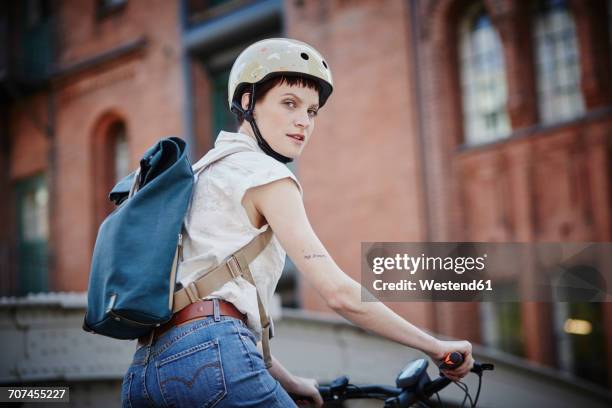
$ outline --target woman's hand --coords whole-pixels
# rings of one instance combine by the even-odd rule
[[[318,390],[318,383],[315,379],[305,378],[293,376],[293,381],[284,389],[289,393],[302,397],[305,399],[311,399],[313,402],[313,406],[320,408],[323,404],[323,400]],[[306,405],[297,404],[303,406],[308,406]]]
[[[474,360],[472,354],[472,346],[470,342],[466,341],[445,341],[437,340],[438,343],[434,351],[428,353],[430,358],[432,359],[437,366],[439,366],[447,353],[458,352],[463,355],[464,361],[459,367],[452,369],[442,369],[441,371],[445,376],[453,381],[458,381],[469,373],[474,364]]]

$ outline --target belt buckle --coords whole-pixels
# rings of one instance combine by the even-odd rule
[[[238,261],[233,254],[226,262],[226,264],[231,274],[234,279],[238,277],[242,276],[242,271],[240,265]]]

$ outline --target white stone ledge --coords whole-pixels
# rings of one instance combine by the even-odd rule
[[[63,381],[75,387],[75,395],[84,400],[95,400],[97,393],[107,395],[114,386],[118,397],[121,379],[131,360],[136,342],[116,340],[84,332],[81,327],[86,305],[85,293],[55,293],[17,298],[0,298],[0,383],[38,383]],[[271,342],[273,354],[292,372],[298,375],[317,378],[322,384],[341,375],[348,375],[355,384],[378,383],[393,385],[396,376],[406,363],[422,356],[419,352],[369,334],[336,315],[284,308],[275,318],[276,337]],[[530,362],[495,350],[474,346],[476,360],[493,362],[497,369],[484,375],[481,399],[483,407],[574,407],[578,406],[599,407],[612,406],[612,396],[608,390],[549,368],[538,366]],[[451,386],[441,393],[444,399],[461,402],[462,396],[457,387]],[[476,375],[471,375],[465,381],[472,391],[476,389]],[[437,370],[432,365],[428,371],[432,377],[437,375]],[[377,406],[363,403],[351,406]]]

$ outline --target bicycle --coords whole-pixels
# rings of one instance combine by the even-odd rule
[[[427,372],[428,360],[421,358],[408,363],[396,378],[396,387],[375,384],[359,385],[350,384],[347,376],[338,377],[327,386],[319,386],[319,391],[324,401],[326,406],[351,399],[377,399],[384,400],[384,408],[432,407],[444,407],[438,393],[452,382],[442,374],[432,381]],[[494,365],[489,363],[481,363],[475,362],[471,371],[479,376],[477,392],[473,400],[466,385],[460,381],[455,383],[465,392],[465,396],[460,406],[465,407],[466,402],[470,402],[469,407],[476,407],[480,395],[483,371],[494,370]],[[455,352],[447,355],[439,368],[452,368],[461,365],[464,357],[459,353]],[[313,402],[302,398],[291,395],[298,402]],[[431,398],[435,393],[438,401],[437,405],[432,405]]]

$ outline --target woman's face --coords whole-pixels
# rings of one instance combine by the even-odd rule
[[[254,115],[257,124],[262,136],[275,151],[287,157],[294,158],[298,157],[309,140],[314,130],[316,117],[319,106],[319,96],[317,90],[299,86],[290,86],[285,83],[281,83],[270,90],[262,100],[256,100]],[[254,137],[250,124],[245,121],[241,127],[241,131],[245,132]],[[249,94],[243,94],[242,101],[243,108],[248,108]]]

